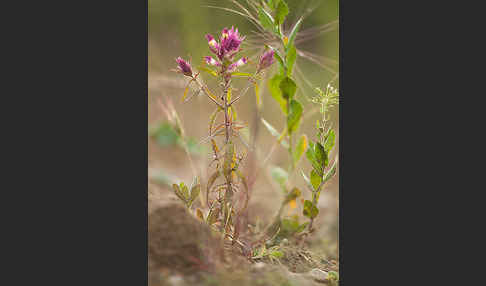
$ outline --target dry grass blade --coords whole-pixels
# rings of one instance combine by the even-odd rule
[[[236,10],[224,7],[214,6],[206,5],[202,7],[204,7],[218,9],[234,13],[242,16],[246,18],[260,30],[263,32],[264,31],[262,27],[260,26],[258,22],[254,22],[256,21],[251,17],[243,13]]]

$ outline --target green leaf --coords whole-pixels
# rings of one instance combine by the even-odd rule
[[[321,165],[318,162],[315,155],[315,145],[313,142],[309,142],[309,148],[307,149],[306,156],[312,165],[314,169],[320,175],[324,174],[323,173],[323,169]]]
[[[276,8],[277,8],[278,5],[281,0],[267,0],[267,3],[269,7],[273,10]]]
[[[254,75],[250,73],[239,72],[235,72],[231,74],[232,76],[241,77],[251,77]]]
[[[326,182],[334,176],[336,172],[337,166],[337,160],[336,160],[333,165],[330,169],[326,174],[324,178],[324,182]]]
[[[322,176],[321,176],[314,170],[312,170],[310,176],[310,180],[313,187],[315,191],[317,191],[322,181]]]
[[[269,81],[269,89],[272,97],[277,101],[281,108],[284,114],[287,116],[288,112],[287,107],[287,101],[283,96],[279,86],[281,82],[284,77],[280,75],[276,74],[276,75],[272,77]]]
[[[290,111],[287,120],[288,132],[290,136],[295,130],[297,130],[300,123],[301,116],[303,111],[303,109],[301,105],[298,101],[294,100],[292,100],[290,104]]]
[[[330,278],[327,278],[331,281],[335,281],[335,282],[339,281],[339,274],[337,272],[333,271],[329,271],[328,273],[328,277]]]
[[[328,158],[327,153],[322,145],[318,142],[316,142],[314,146],[315,153],[315,157],[317,161],[323,169],[328,165]]]
[[[296,49],[294,45],[292,44],[288,46],[287,55],[287,74],[290,75],[292,74],[292,70],[297,57]]]
[[[200,192],[201,186],[199,183],[198,184],[192,187],[190,196],[189,205],[190,206],[198,196]]]
[[[271,175],[274,180],[283,188],[285,187],[285,183],[287,182],[288,178],[288,173],[283,169],[279,167],[275,167],[271,169]]]
[[[156,127],[151,128],[150,132],[149,133],[151,137],[155,139],[155,140],[159,146],[164,147],[172,146],[176,144],[179,137],[179,136],[172,126],[169,123],[165,122]]]
[[[327,136],[326,134],[326,139],[324,145],[324,150],[325,150],[327,154],[329,154],[334,146],[335,142],[335,133],[333,129],[330,129],[328,132]]]
[[[186,202],[186,200],[178,185],[177,184],[173,184],[173,189],[175,193],[177,196],[178,197],[184,202]]]
[[[291,34],[290,32],[289,40],[287,45],[293,45],[294,42],[298,31],[302,22],[303,18],[300,18],[296,23],[292,29]]]
[[[216,72],[216,71],[209,68],[203,66],[199,66],[198,69],[204,71],[209,74],[215,77],[218,77],[218,72]],[[185,99],[185,96],[184,97]]]
[[[181,182],[179,186],[182,194],[183,195],[185,199],[186,200],[183,200],[187,202],[190,196],[189,193],[188,187],[182,182]]]
[[[312,219],[313,218],[314,218],[318,215],[319,211],[317,207],[310,201],[309,200],[305,200],[304,204],[303,215]]]
[[[258,13],[259,19],[261,23],[264,28],[270,31],[276,32],[276,29],[274,20],[272,16],[265,10],[261,7],[259,7]]]
[[[281,135],[272,125],[262,118],[263,119],[261,119],[264,125],[271,134],[276,137],[279,138]],[[289,146],[288,142],[286,140],[282,139],[280,142],[283,147],[288,148]]]
[[[299,233],[305,229],[306,227],[310,222],[306,222],[302,224],[296,229],[296,233]]]
[[[294,163],[294,165],[297,164],[301,157],[304,152],[306,151],[307,147],[307,137],[305,134],[301,136],[293,153],[292,152]]]
[[[288,6],[284,0],[280,0],[276,9],[276,16],[275,21],[277,25],[282,24],[284,21],[289,12],[289,10]]]
[[[283,98],[284,98],[288,101],[290,101],[293,97],[295,95],[296,89],[297,87],[295,83],[291,78],[287,77],[286,77],[282,79],[279,85],[279,87],[282,93]]]

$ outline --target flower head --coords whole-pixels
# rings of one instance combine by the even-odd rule
[[[240,46],[245,37],[240,36],[237,28],[232,27],[231,29],[225,28],[223,29],[218,43],[214,37],[210,34],[206,34],[206,39],[208,40],[208,44],[211,51],[218,56],[219,60],[222,61],[224,57],[231,58],[240,50]]]
[[[274,61],[274,51],[275,50],[271,49],[267,51],[260,57],[260,60],[258,70],[259,71],[268,67],[272,65]]]
[[[179,72],[180,72],[187,76],[192,77],[192,69],[189,63],[180,57],[179,56],[176,60],[178,64]]]
[[[222,34],[220,40],[221,44],[221,48],[222,54],[226,55],[229,57],[233,56],[237,51],[238,53],[242,40],[243,42],[244,38],[240,36],[237,28],[232,27],[229,31],[227,28],[223,28]]]
[[[246,57],[241,57],[237,62],[233,63],[232,64],[228,66],[228,71],[231,72],[235,71],[237,68],[246,64],[248,60]]]

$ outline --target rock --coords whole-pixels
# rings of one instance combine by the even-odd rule
[[[172,203],[160,206],[151,212],[148,219],[148,252],[152,270],[169,269],[181,273],[193,273],[199,270],[205,270],[211,267],[214,261],[210,260],[218,257],[217,253],[219,244],[216,238],[213,237],[209,227],[198,219],[189,213],[185,207],[178,203]]]

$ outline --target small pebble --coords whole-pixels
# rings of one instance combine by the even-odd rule
[[[182,285],[183,281],[183,278],[180,276],[171,276],[168,278],[170,285],[175,286],[177,286]]]
[[[315,280],[319,282],[325,282],[328,278],[329,277],[328,273],[319,269],[315,268],[316,269],[312,269],[308,274],[310,276]]]
[[[253,267],[253,268],[257,269],[261,269],[265,267],[265,263],[262,262],[258,262],[252,265]]]

